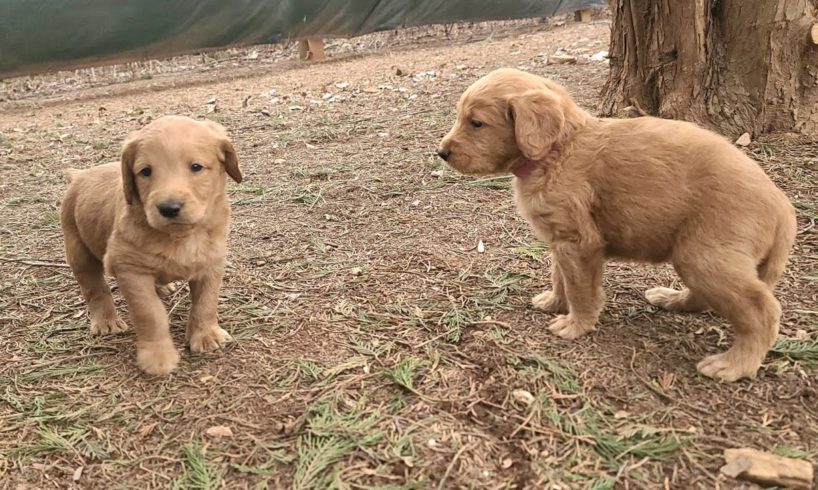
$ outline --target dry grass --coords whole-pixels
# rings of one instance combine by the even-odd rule
[[[545,66],[538,55],[560,47],[592,53],[606,48],[606,24],[570,25],[527,32],[505,28],[453,42],[405,39],[398,47],[313,65],[216,66],[205,75],[183,71],[118,85],[82,86],[54,97],[52,90],[0,105],[0,392],[0,488],[531,488],[735,488],[718,471],[723,447],[750,446],[815,461],[818,451],[816,339],[818,335],[817,147],[795,141],[755,142],[749,150],[798,205],[800,234],[793,261],[779,290],[784,309],[781,340],[756,381],[723,386],[695,374],[695,361],[729,344],[731,331],[720,317],[657,312],[640,297],[645,288],[677,282],[670,268],[610,263],[605,279],[609,300],[598,332],[573,343],[555,338],[544,328],[550,316],[527,307],[528,299],[547,285],[548,255],[514,211],[507,178],[473,180],[448,171],[434,158],[433,149],[451,122],[456,97],[476,77],[497,65],[524,66],[566,84],[583,106],[593,110],[607,66],[582,59],[576,66]],[[223,325],[235,338],[222,354],[184,355],[178,371],[162,381],[145,377],[136,370],[132,334],[90,337],[79,291],[64,262],[56,206],[64,187],[60,170],[115,160],[122,138],[150,118],[172,113],[217,119],[231,129],[246,175],[245,183],[231,188],[234,216],[227,275],[220,310]],[[189,296],[184,288],[167,300],[177,345],[181,346]],[[229,426],[233,436],[213,437],[205,432],[212,426]],[[207,112],[210,98],[216,97],[216,112]]]

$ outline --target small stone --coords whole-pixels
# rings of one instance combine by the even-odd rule
[[[81,466],[77,467],[75,471],[73,472],[72,479],[74,482],[78,482],[80,479],[83,471],[83,467]]]
[[[748,146],[751,142],[751,138],[749,134],[749,133],[744,132],[735,142],[736,145],[744,147]]]
[[[263,109],[260,111],[261,115],[268,117],[271,115],[270,111],[266,109]]]
[[[284,159],[278,158],[273,161],[274,164],[282,164],[286,162],[286,160]]]
[[[362,275],[362,268],[358,267],[355,267],[350,270],[350,274],[354,276],[358,276]]]
[[[802,329],[798,329],[795,334],[795,338],[800,341],[806,341],[810,338],[809,334],[806,330]]]
[[[229,427],[225,426],[213,426],[208,428],[205,432],[208,436],[215,437],[233,437],[233,432]]]
[[[525,405],[529,406],[535,401],[535,397],[527,390],[518,389],[512,391],[512,396],[516,401]]]
[[[485,251],[485,246],[482,240],[479,240],[476,248],[478,253],[484,253]]]
[[[438,178],[442,176],[443,175],[443,171],[441,170],[435,170],[430,173],[431,177]]]
[[[502,461],[501,465],[503,469],[507,469],[511,467],[513,464],[513,460],[510,458],[506,458]]]

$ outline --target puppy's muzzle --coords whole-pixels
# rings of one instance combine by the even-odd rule
[[[164,217],[169,219],[173,219],[178,217],[182,208],[184,205],[183,203],[176,201],[166,201],[158,204],[157,206],[159,213]]]
[[[449,161],[448,160],[452,152],[448,149],[440,149],[436,152],[438,156],[445,161]]]

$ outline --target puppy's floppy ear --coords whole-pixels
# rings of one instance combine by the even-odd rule
[[[221,141],[222,162],[228,175],[237,183],[239,183],[244,179],[240,169],[236,153],[231,141],[226,138]]]
[[[545,158],[552,146],[559,138],[564,128],[565,120],[559,97],[548,90],[530,90],[509,99],[509,113],[514,125],[516,142],[523,156],[531,160],[541,160]]]
[[[240,169],[236,153],[233,145],[227,135],[225,128],[221,125],[209,120],[203,122],[216,133],[219,139],[220,159],[225,168],[226,173],[236,182],[239,183],[244,179]]]
[[[124,144],[121,155],[121,169],[123,188],[124,194],[127,204],[131,204],[135,201],[140,203],[140,200],[133,170],[135,160],[140,142],[139,137],[133,134]]]

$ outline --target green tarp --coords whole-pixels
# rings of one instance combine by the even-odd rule
[[[0,0],[0,77],[5,77],[100,64],[169,56],[228,46],[273,43],[285,38],[296,38],[309,36],[346,37],[404,26],[414,26],[463,21],[480,21],[553,16],[556,12],[604,5],[604,0]]]

